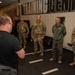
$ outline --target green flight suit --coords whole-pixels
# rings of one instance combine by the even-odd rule
[[[62,53],[63,43],[63,39],[66,34],[66,29],[64,25],[63,24],[59,24],[61,25],[57,27],[56,24],[52,27],[53,37],[53,43],[52,52],[54,59],[56,54],[56,48],[58,51],[58,55],[59,53],[58,58],[60,61],[62,58]]]
[[[23,43],[23,47],[25,45],[26,47],[26,38],[29,33],[29,29],[27,23],[26,24],[23,20],[23,22],[19,22],[17,26],[17,31],[19,35],[19,39],[22,46]]]
[[[38,50],[38,43],[40,47],[40,51],[43,52],[44,48],[43,47],[43,41],[42,36],[43,38],[46,34],[46,28],[45,24],[41,21],[39,22],[35,22],[32,26],[31,36],[34,42],[34,51]]]

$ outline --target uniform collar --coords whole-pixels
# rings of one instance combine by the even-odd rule
[[[55,23],[55,27],[57,27],[57,28],[61,26],[61,22],[59,26],[58,27]]]
[[[24,21],[20,21],[20,23],[24,23]]]
[[[42,21],[36,21],[36,23],[40,23]]]

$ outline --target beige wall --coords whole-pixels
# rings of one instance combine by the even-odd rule
[[[65,24],[67,32],[67,34],[64,39],[64,42],[63,47],[67,49],[72,50],[71,47],[70,47],[66,44],[71,42],[71,35],[72,31],[75,26],[75,12],[68,12],[66,13],[55,13],[51,14],[53,13],[49,14],[42,14],[42,22],[43,20],[46,25],[47,31],[46,35],[49,36],[53,36],[52,33],[52,27],[55,22],[55,18],[58,17],[65,17]],[[31,26],[34,22],[36,18],[35,16],[37,15],[25,15],[27,16],[21,15],[23,16],[25,16],[23,17],[27,20],[31,20],[30,21]]]

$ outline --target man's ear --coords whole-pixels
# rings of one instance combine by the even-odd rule
[[[6,24],[7,28],[10,28],[10,24]]]

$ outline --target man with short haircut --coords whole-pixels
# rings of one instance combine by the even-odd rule
[[[27,43],[26,39],[29,33],[29,30],[28,25],[25,21],[24,23],[24,18],[22,16],[21,19],[19,23],[17,25],[17,31],[19,35],[19,39],[21,46],[23,45],[24,50],[26,47],[26,43]]]
[[[0,75],[17,75],[18,61],[18,57],[21,57],[19,58],[24,59],[25,55],[25,51],[22,49],[18,40],[15,36],[11,35],[10,33],[12,30],[12,22],[11,18],[7,15],[6,14],[4,15],[0,15]]]
[[[40,56],[43,56],[43,52],[44,48],[43,45],[43,40],[46,34],[46,24],[45,26],[44,22],[41,21],[41,15],[37,15],[36,17],[36,21],[32,26],[31,36],[34,42],[34,53],[32,54],[36,54],[38,49],[38,43],[40,48],[41,53]]]
[[[63,49],[62,51],[63,45],[64,36],[66,35],[66,29],[65,25],[61,24],[61,20],[58,16],[55,20],[56,23],[54,24],[52,28],[53,36],[53,41],[52,54],[52,58],[49,60],[52,61],[56,59],[56,49],[58,52],[58,62],[59,64],[62,63],[62,57]]]

